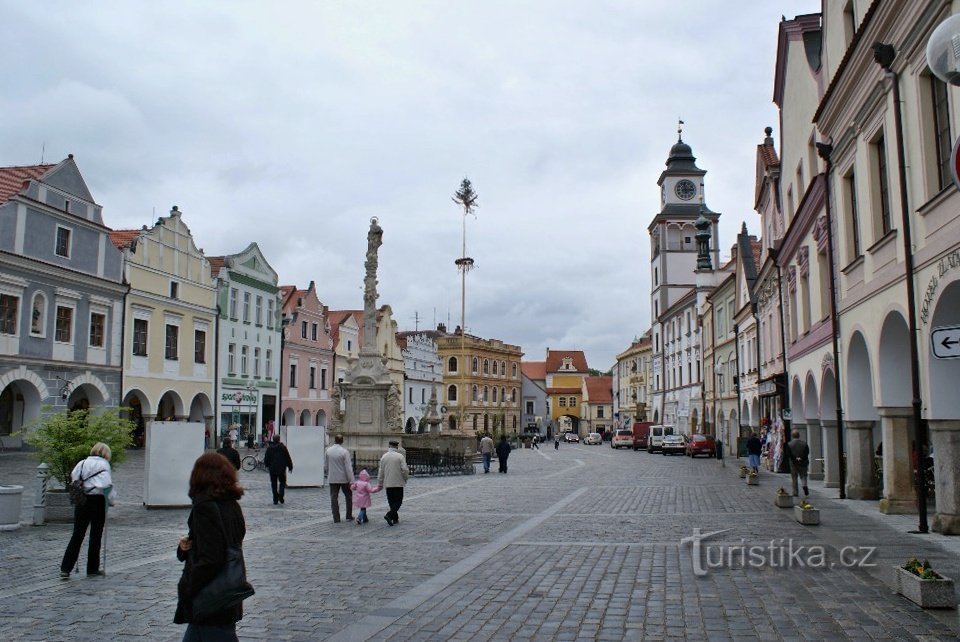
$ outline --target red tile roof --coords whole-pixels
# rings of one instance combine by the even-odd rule
[[[751,245],[753,257],[753,261],[755,265],[756,272],[759,273],[761,264],[761,259],[762,245],[760,241],[750,240]]]
[[[140,230],[114,230],[110,232],[110,239],[113,245],[119,249],[123,249],[129,247],[132,243],[140,235]]]
[[[583,351],[571,351],[551,350],[547,349],[546,372],[551,373],[560,371],[564,358],[571,358],[574,368],[579,372],[586,373],[588,370],[587,362]]]
[[[779,164],[779,161],[777,153],[773,145],[761,144],[756,147],[758,147],[758,154],[767,167],[775,166]]]
[[[214,278],[218,277],[220,270],[225,266],[226,262],[226,256],[215,256],[213,257],[206,257],[210,265],[211,270],[211,274]]]
[[[590,404],[599,403],[612,403],[612,376],[594,376],[585,378],[588,400]]]
[[[327,317],[330,327],[330,336],[335,348],[339,342],[339,330],[341,325],[350,317],[361,313],[357,310],[329,310]],[[357,321],[360,328],[358,332],[358,343],[360,342],[362,330],[362,319],[358,319]]]
[[[39,178],[57,165],[51,164],[41,164],[43,165],[4,167],[0,168],[0,203],[6,202],[13,196],[18,193],[24,188],[24,184],[30,180]]]
[[[544,381],[546,378],[546,361],[521,361],[521,371],[527,378],[536,381]]]

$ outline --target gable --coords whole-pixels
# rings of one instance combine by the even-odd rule
[[[278,276],[266,260],[256,242],[252,242],[245,250],[237,254],[227,257],[228,266],[234,271],[275,287],[278,283]]]
[[[71,154],[68,158],[39,178],[42,183],[95,205],[95,202]]]

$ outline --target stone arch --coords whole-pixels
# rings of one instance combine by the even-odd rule
[[[35,383],[39,382],[45,392],[45,387],[37,375],[31,372],[32,377],[10,378],[9,373],[0,379],[0,436],[10,436],[20,432],[32,422],[41,416],[44,398],[42,390]],[[20,437],[11,437],[12,441],[8,445],[20,444]]]
[[[90,401],[91,405],[107,405],[112,401],[108,390],[103,382],[89,371],[75,377],[69,381],[72,390],[75,392],[81,388],[86,388],[86,398]],[[98,400],[95,403],[94,399]]]
[[[820,409],[820,418],[828,421],[836,419],[837,400],[836,397],[835,376],[833,368],[826,368],[823,373],[821,386]]]
[[[960,395],[957,391],[957,381],[960,381],[960,359],[938,359],[931,356],[928,360],[927,385],[929,392],[927,403],[927,418],[939,420],[955,420],[960,418]],[[939,327],[960,325],[960,280],[955,280],[944,288],[936,302],[929,329],[925,328],[924,336],[929,336],[929,330]]]
[[[10,384],[18,380],[23,380],[32,384],[42,400],[49,397],[50,393],[45,383],[37,374],[30,370],[25,366],[22,365],[17,368],[8,371],[0,377],[0,390],[4,389]]]
[[[759,401],[757,397],[753,397],[750,402],[750,425],[755,428],[760,426],[760,410]]]
[[[803,398],[804,404],[803,410],[805,415],[808,419],[818,419],[821,417],[820,406],[820,401],[817,384],[814,375],[808,370]]]
[[[156,417],[158,421],[165,421],[170,420],[175,421],[184,416],[184,404],[178,392],[171,389],[163,393],[157,405]]]
[[[212,404],[209,398],[206,394],[201,392],[196,394],[192,400],[190,406],[190,410],[188,420],[192,422],[205,422],[206,418],[213,416],[213,411]]]
[[[743,400],[742,405],[740,412],[740,420],[741,426],[750,426],[750,411],[749,406],[747,400]]]
[[[405,431],[407,433],[416,433],[416,422],[413,417],[409,417],[406,422]]]
[[[326,415],[325,411],[321,409],[322,410],[318,410],[315,416],[315,425],[319,427],[326,427]]]
[[[288,408],[284,410],[281,418],[282,422],[281,425],[288,426],[295,425],[296,417],[296,411],[292,408]]]
[[[845,380],[847,385],[845,401],[845,415],[852,420],[873,420],[878,419],[873,397],[872,373],[870,358],[865,338],[858,329],[853,334],[848,343]]]
[[[300,414],[299,425],[304,426],[309,426],[311,419],[311,411],[308,409],[304,409]]]
[[[878,354],[879,359],[878,378],[879,405],[886,407],[911,407],[912,391],[909,368],[907,367],[910,362],[910,336],[907,323],[898,309],[886,314],[881,330]]]
[[[804,398],[799,377],[794,377],[791,384],[790,398],[792,417],[792,421],[796,423],[806,423],[806,414],[804,404]]]
[[[124,397],[121,405],[124,407],[132,408],[135,404],[139,406],[139,412],[143,415],[151,415],[152,407],[146,394],[138,388],[130,388]]]
[[[457,393],[457,386],[454,384],[450,384],[447,388],[447,402],[454,402],[458,400]]]

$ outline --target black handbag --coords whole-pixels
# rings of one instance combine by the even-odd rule
[[[194,618],[203,619],[238,605],[244,600],[255,594],[255,589],[246,581],[245,564],[241,544],[233,544],[227,546],[225,563],[220,572],[191,599],[192,614]],[[222,514],[218,505],[218,512],[223,527]]]

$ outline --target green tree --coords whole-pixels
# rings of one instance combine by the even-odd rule
[[[120,408],[104,408],[93,414],[86,410],[64,411],[42,417],[28,427],[25,441],[36,449],[34,457],[50,466],[50,474],[66,487],[74,466],[88,455],[93,445],[98,442],[106,443],[111,449],[111,465],[115,466],[123,462],[126,457],[126,449],[132,445],[132,433],[135,428],[135,422],[120,416]]]

